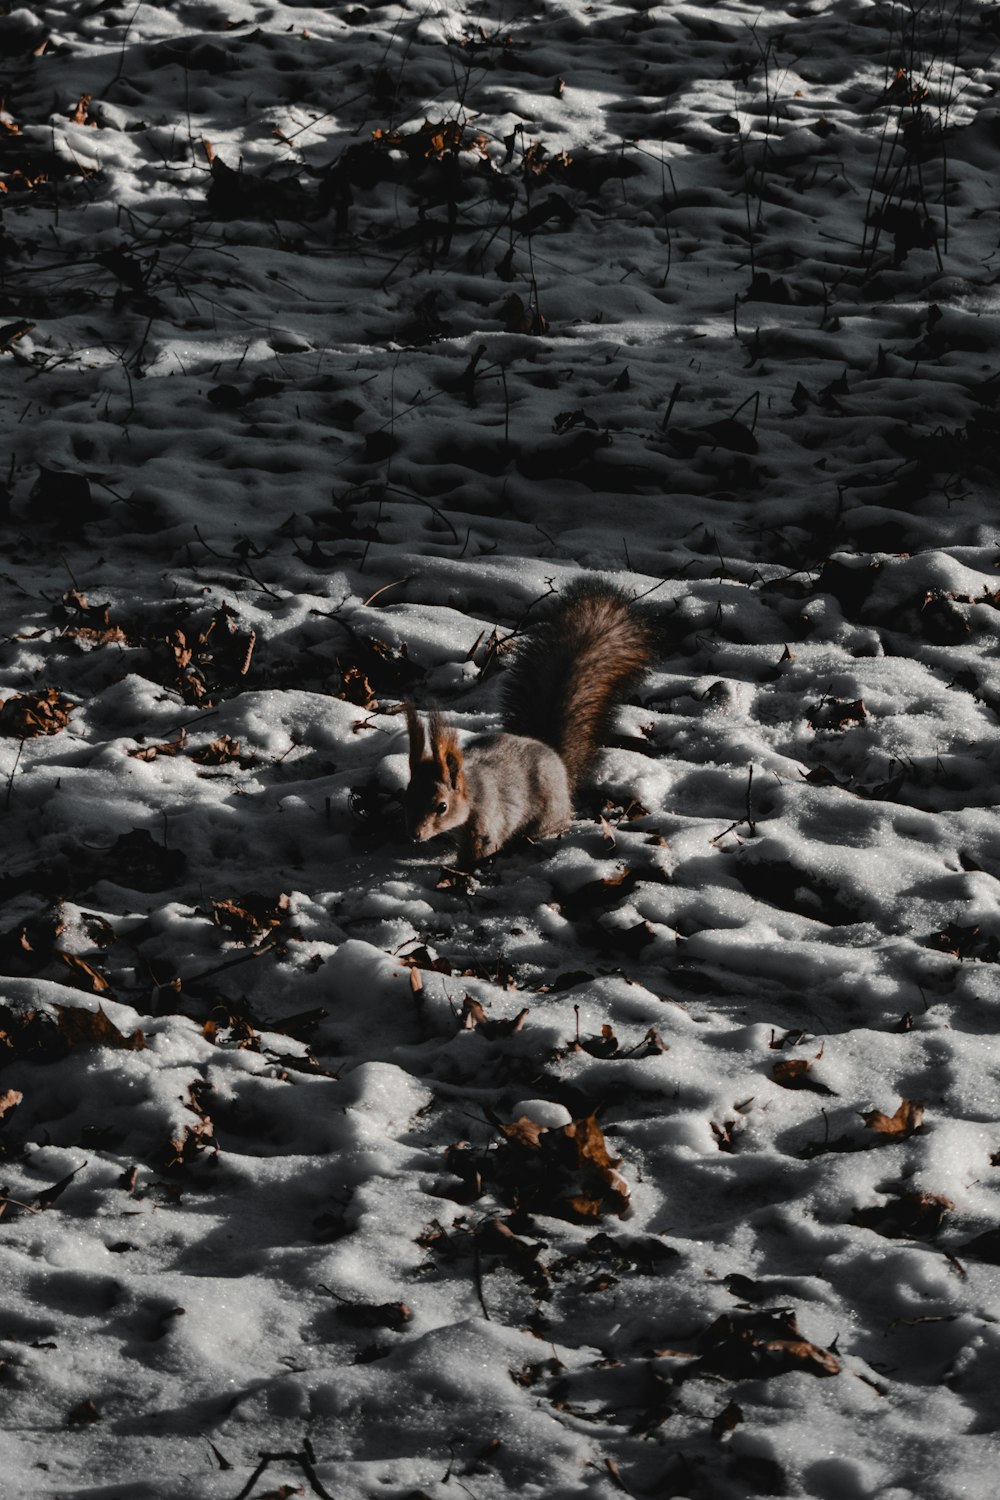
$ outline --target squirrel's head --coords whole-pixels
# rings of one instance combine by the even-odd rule
[[[412,839],[423,841],[458,827],[467,821],[470,811],[466,789],[462,755],[454,731],[446,728],[438,712],[430,713],[426,730],[413,706],[406,703],[405,709],[409,738],[410,781],[404,799],[407,826]]]

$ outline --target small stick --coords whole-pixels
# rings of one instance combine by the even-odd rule
[[[11,803],[14,777],[22,754],[25,742],[26,736],[22,736],[20,740],[17,752],[12,770],[8,779],[7,789],[4,807],[5,812],[9,811]]]
[[[473,1254],[473,1268],[474,1282],[477,1295],[484,1317],[488,1321],[492,1321],[485,1301],[482,1282],[482,1275],[481,1254],[478,1244],[475,1244]]]
[[[378,596],[389,589],[399,586],[408,582],[411,575],[407,575],[402,578],[383,585],[372,593],[368,598],[363,601],[363,608],[371,605]]]

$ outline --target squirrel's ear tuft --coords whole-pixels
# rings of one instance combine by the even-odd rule
[[[422,762],[428,760],[427,745],[424,727],[413,704],[406,701],[404,709],[409,737],[409,760],[411,772]]]
[[[446,781],[453,787],[457,787],[462,776],[463,764],[462,753],[454,730],[446,727],[440,713],[434,711],[430,716],[429,722],[431,749],[431,755],[437,765],[441,780]]]
[[[453,788],[457,788],[463,778],[463,760],[461,750],[452,736],[451,742],[444,749],[444,765],[449,783]]]

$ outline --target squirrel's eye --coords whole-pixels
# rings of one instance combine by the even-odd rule
[[[448,806],[447,802],[442,800],[437,804],[436,811],[438,815],[442,815],[447,812]]]

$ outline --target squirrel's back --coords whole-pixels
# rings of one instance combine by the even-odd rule
[[[585,776],[607,735],[614,711],[647,670],[653,653],[653,631],[648,617],[620,588],[607,582],[585,578],[574,582],[562,594],[553,612],[534,626],[506,673],[502,693],[505,728],[510,732],[542,740],[556,750],[564,762],[571,788]]]

